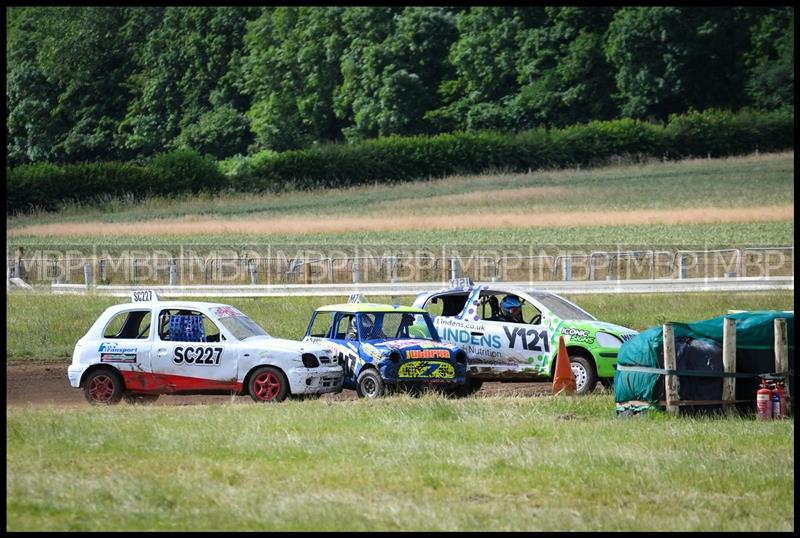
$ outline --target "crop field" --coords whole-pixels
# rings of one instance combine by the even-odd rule
[[[140,203],[116,199],[97,206],[68,205],[62,211],[7,218],[8,249],[18,245],[48,247],[69,244],[112,245],[120,241],[141,245],[211,243],[226,246],[247,243],[294,244],[400,244],[423,245],[460,244],[630,244],[634,245],[701,244],[708,245],[793,244],[793,152],[733,158],[622,165],[586,170],[533,171],[529,173],[446,178],[405,184],[258,195],[236,193],[190,197],[153,198]]]

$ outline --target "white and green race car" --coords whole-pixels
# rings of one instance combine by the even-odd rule
[[[558,350],[559,336],[563,336],[576,380],[578,395],[593,391],[599,381],[608,386],[613,381],[618,351],[623,342],[639,333],[631,329],[600,321],[577,305],[554,293],[537,290],[526,290],[509,287],[499,283],[476,285],[468,279],[451,280],[451,286],[438,291],[420,293],[415,300],[413,306],[426,309],[434,318],[434,324],[441,339],[458,344],[468,353],[469,392],[477,391],[484,381],[530,382],[552,380]],[[514,316],[509,319],[509,313],[501,304],[511,305]]]

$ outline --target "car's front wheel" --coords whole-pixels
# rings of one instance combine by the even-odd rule
[[[288,391],[288,382],[282,372],[276,368],[268,366],[258,368],[251,376],[248,385],[248,390],[252,399],[257,402],[263,402],[282,401],[287,397]]]
[[[84,395],[87,401],[93,405],[111,405],[119,403],[123,394],[123,385],[121,377],[113,370],[109,368],[102,368],[93,371],[87,377],[84,383]]]
[[[370,398],[372,399],[381,397],[385,391],[385,385],[378,372],[372,368],[368,368],[361,372],[358,378],[356,388],[358,396],[362,398]]]
[[[580,395],[589,393],[595,390],[598,380],[592,363],[582,355],[570,356],[571,367],[576,383],[576,394]]]

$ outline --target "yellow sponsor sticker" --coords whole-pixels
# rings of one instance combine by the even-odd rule
[[[409,359],[450,359],[450,351],[445,349],[427,349],[425,350],[410,350],[406,352],[406,357]]]
[[[455,377],[455,372],[453,366],[448,363],[437,361],[414,361],[402,364],[398,371],[398,377],[403,378],[435,378],[450,379]]]

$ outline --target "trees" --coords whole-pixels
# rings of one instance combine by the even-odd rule
[[[794,98],[794,7],[785,7],[327,7],[15,7],[7,9],[7,148],[9,164],[135,159],[142,161],[183,146],[222,159],[239,154],[305,148],[328,142],[353,142],[381,136],[428,134],[468,130],[519,130],[542,126],[548,128],[623,116],[661,121],[688,110],[792,107]]]
[[[746,93],[754,106],[765,109],[773,109],[792,105],[794,100],[794,7],[770,8],[752,25],[752,46],[745,56],[747,71]]]
[[[200,149],[219,158],[245,151],[250,141],[250,135],[243,113],[248,105],[240,82],[239,63],[241,43],[247,20],[258,14],[253,8],[209,7],[168,7],[151,13],[159,18],[151,28],[145,26],[146,38],[133,56],[135,71],[129,80],[133,95],[119,129],[126,148],[141,158],[182,146]]]
[[[743,56],[749,45],[749,26],[757,15],[757,10],[746,8],[625,7],[617,11],[607,30],[605,54],[616,73],[615,78],[623,115],[640,118],[664,119],[671,113],[691,109],[703,109],[712,107],[737,109],[745,104]]]

